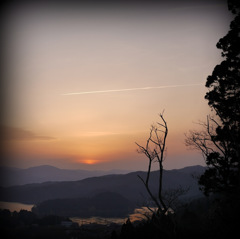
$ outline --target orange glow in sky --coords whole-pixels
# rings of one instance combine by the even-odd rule
[[[204,97],[207,90],[204,85],[207,77],[221,60],[221,53],[215,46],[219,39],[227,33],[231,19],[225,3],[213,1],[176,1],[175,5],[170,4],[166,4],[146,7],[141,6],[123,7],[99,7],[85,6],[81,8],[45,7],[45,5],[14,8],[5,15],[5,30],[6,48],[5,76],[4,84],[7,94],[5,101],[7,110],[2,119],[1,126],[4,133],[1,140],[3,144],[4,165],[19,167],[27,167],[46,164],[64,168],[103,169],[121,169],[144,170],[146,166],[146,161],[143,155],[138,154],[135,142],[144,145],[149,133],[150,125],[159,120],[158,114],[165,110],[164,115],[169,127],[169,135],[167,139],[167,157],[165,168],[176,168],[203,163],[201,156],[186,149],[184,142],[184,133],[196,127],[195,122],[205,119],[210,110]]]
[[[86,159],[82,161],[82,163],[89,164],[90,165],[95,164],[99,161],[91,159],[90,159]],[[81,162],[81,161],[80,160],[80,162]]]

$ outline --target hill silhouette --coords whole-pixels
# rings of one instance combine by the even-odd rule
[[[0,187],[0,201],[18,202],[32,204],[36,204],[47,200],[58,199],[92,197],[103,192],[112,192],[117,193],[136,204],[142,204],[148,197],[146,190],[137,175],[142,177],[146,177],[146,172],[139,171],[141,172],[134,172],[123,175],[109,175],[97,177],[93,177],[77,181],[61,182],[49,182],[30,184],[20,186]],[[175,170],[165,170],[163,176],[163,189],[166,190],[176,189],[180,186],[189,189],[186,194],[181,196],[181,199],[188,200],[201,196],[202,194],[199,189],[196,175],[201,175],[205,169],[201,166],[196,166],[183,169]],[[157,170],[151,173],[150,184],[153,192],[157,192],[157,183],[159,175]]]
[[[40,183],[50,181],[74,181],[81,180],[86,178],[106,175],[111,174],[121,174],[128,173],[131,171],[123,170],[115,170],[103,171],[99,170],[93,171],[77,169],[61,169],[53,166],[47,165],[42,165],[40,166],[32,167],[25,169],[16,168],[10,167],[0,167],[0,186],[7,186],[22,185],[34,183]]]
[[[43,216],[52,214],[60,216],[72,217],[76,216],[87,217],[95,216],[108,217],[122,217],[126,216],[134,210],[135,206],[134,204],[119,194],[111,192],[105,192],[96,195],[92,197],[76,198],[66,199],[56,199],[44,201],[33,208],[33,212],[39,215]]]

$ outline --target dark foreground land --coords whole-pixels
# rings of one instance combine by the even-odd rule
[[[239,213],[240,209],[238,200],[229,201],[223,200],[216,203],[216,199],[207,199],[202,198],[187,205],[180,209],[177,213],[159,216],[154,216],[148,220],[133,223],[128,219],[123,225],[112,223],[108,225],[90,224],[80,226],[76,223],[72,222],[69,218],[52,215],[44,216],[40,216],[32,212],[22,210],[19,212],[11,212],[6,209],[0,210],[0,222],[1,238],[12,239],[22,238],[27,239],[46,239],[50,238],[67,239],[97,239],[101,238],[106,239],[148,239],[163,238],[161,239],[182,238],[208,239],[217,238],[234,238],[239,232],[239,221],[240,223]],[[236,203],[232,204],[233,201]]]
[[[121,229],[121,225],[115,224],[113,223],[109,225],[91,224],[84,225],[80,226],[76,223],[73,222],[68,218],[51,215],[43,217],[39,217],[35,214],[31,212],[24,210],[19,211],[21,212],[11,212],[6,209],[2,209],[4,210],[0,210],[0,222],[1,238],[11,239],[20,238],[28,239],[32,238],[39,239],[57,238],[59,239],[84,238],[88,239],[93,238],[112,238],[112,232],[117,232],[119,233]]]

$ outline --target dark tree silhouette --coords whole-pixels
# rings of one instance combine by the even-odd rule
[[[189,189],[183,189],[180,185],[178,188],[169,190],[167,191],[163,190],[163,163],[166,157],[166,143],[168,132],[168,128],[166,120],[163,118],[163,113],[159,115],[161,121],[151,126],[150,130],[150,134],[145,146],[142,146],[137,143],[138,148],[138,152],[144,154],[148,159],[148,168],[146,178],[144,178],[139,175],[138,176],[143,183],[156,209],[152,208],[148,205],[147,206],[152,215],[150,218],[147,214],[146,216],[150,224],[154,229],[154,234],[162,237],[163,238],[174,238],[176,235],[176,215],[174,212],[172,215],[172,209],[175,211],[179,206],[179,196],[185,194]],[[152,166],[153,162],[158,164],[159,180],[155,182],[158,187],[157,193],[153,192],[150,187],[150,179]]]
[[[222,50],[223,61],[215,67],[211,75],[207,77],[206,87],[210,90],[206,93],[205,98],[214,114],[214,116],[208,116],[206,122],[200,123],[203,127],[203,131],[191,131],[186,140],[187,145],[198,149],[202,152],[208,167],[204,174],[199,178],[199,184],[206,195],[213,194],[215,199],[212,203],[208,211],[206,220],[209,229],[208,232],[210,236],[223,238],[232,237],[238,233],[239,215],[240,207],[239,203],[240,197],[240,107],[240,5],[239,1],[229,0],[228,5],[229,10],[235,15],[233,20],[230,25],[230,30],[217,44],[217,48]]]
[[[167,212],[168,208],[163,199],[163,192],[162,188],[163,180],[163,162],[165,158],[166,145],[166,141],[168,133],[168,128],[167,123],[164,118],[162,113],[161,115],[160,113],[161,123],[157,122],[157,125],[152,125],[150,131],[150,135],[148,139],[147,138],[146,147],[142,146],[137,143],[136,143],[138,147],[138,152],[141,153],[145,154],[149,161],[147,175],[146,179],[144,179],[140,176],[138,175],[139,179],[140,178],[144,185],[148,193],[152,200],[155,204],[157,208],[157,214],[164,214]],[[152,165],[155,159],[159,166],[159,171],[158,194],[156,197],[150,189],[149,185],[149,181],[151,172]],[[149,210],[151,210],[152,212],[152,210],[149,206]]]
[[[180,186],[174,189],[163,190],[163,163],[166,157],[166,143],[168,132],[168,128],[166,120],[163,118],[163,113],[159,115],[161,120],[154,125],[152,125],[150,129],[150,133],[149,137],[146,142],[146,146],[142,146],[137,143],[138,148],[138,152],[145,155],[148,159],[148,166],[147,175],[145,179],[138,175],[138,176],[143,183],[149,195],[151,200],[154,204],[157,209],[158,210],[154,210],[149,207],[148,208],[151,212],[155,214],[155,217],[158,217],[160,215],[166,215],[166,213],[177,209],[181,203],[179,201],[179,197],[186,193],[190,189],[184,188]],[[158,164],[159,177],[158,186],[158,190],[157,195],[151,191],[150,186],[150,178],[153,162]],[[145,217],[149,218],[146,214]]]
[[[206,194],[213,193],[222,193],[226,195],[238,192],[239,194],[240,180],[240,134],[239,130],[240,122],[240,6],[239,1],[229,0],[228,3],[229,10],[236,16],[230,25],[230,30],[227,35],[220,39],[217,44],[217,48],[221,49],[224,60],[214,68],[212,75],[208,76],[206,86],[209,90],[206,94],[205,99],[207,99],[210,107],[215,114],[216,115],[212,117],[208,115],[206,123],[201,123],[203,127],[203,131],[190,131],[190,135],[187,135],[186,144],[201,150],[205,158],[208,168],[205,173],[201,176],[199,182],[203,190]]]

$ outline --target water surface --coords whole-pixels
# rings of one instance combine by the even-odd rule
[[[74,222],[77,222],[79,225],[92,224],[94,223],[104,225],[108,225],[112,223],[121,224],[125,223],[128,218],[132,221],[131,222],[141,221],[147,218],[150,214],[149,210],[147,208],[144,207],[140,208],[135,208],[134,213],[130,214],[126,217],[118,218],[114,218],[94,217],[85,218],[83,217],[73,217],[69,218]],[[19,212],[20,210],[24,210],[31,211],[31,210],[34,205],[32,204],[26,204],[15,202],[6,202],[0,201],[0,209],[8,209],[12,212],[16,211]]]
[[[72,217],[70,218],[73,222],[77,222],[81,227],[81,225],[92,224],[94,223],[104,225],[108,225],[112,223],[121,224],[125,223],[128,218],[129,218],[131,222],[141,221],[147,219],[151,214],[149,210],[145,207],[141,207],[143,208],[136,208],[134,211],[134,213],[130,214],[126,217],[118,218],[112,218],[94,217],[85,218],[79,217]]]
[[[31,211],[31,210],[34,205],[32,204],[26,204],[15,202],[6,202],[0,201],[0,209],[8,209],[12,212],[16,211],[19,212],[20,210],[24,210]]]

